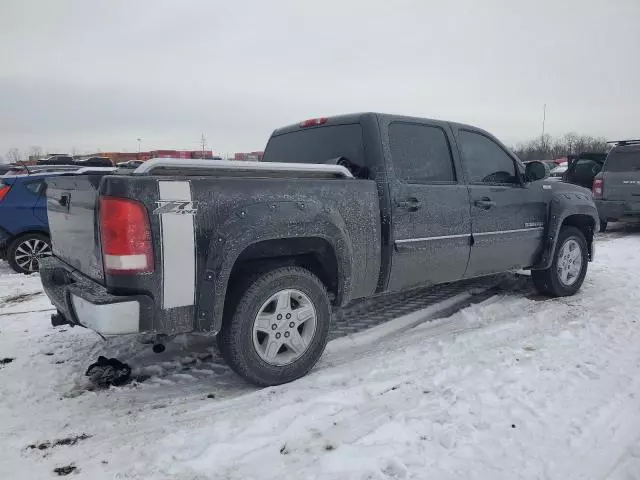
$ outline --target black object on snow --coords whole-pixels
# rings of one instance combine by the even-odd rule
[[[100,355],[97,361],[88,367],[85,375],[90,377],[91,381],[97,386],[101,388],[107,388],[112,385],[119,386],[126,384],[131,379],[131,367],[128,365],[114,358],[107,358]]]
[[[67,466],[59,467],[55,468],[54,471],[58,476],[65,476],[78,471],[77,467],[72,464]]]

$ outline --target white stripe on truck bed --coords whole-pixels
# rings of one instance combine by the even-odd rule
[[[163,285],[162,306],[166,309],[193,305],[195,297],[195,245],[194,216],[171,213],[160,214],[162,259],[162,279]],[[158,181],[159,197],[160,201],[192,201],[190,181]]]

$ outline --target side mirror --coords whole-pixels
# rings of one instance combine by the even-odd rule
[[[532,161],[527,163],[525,169],[525,178],[527,182],[532,182],[544,179],[550,176],[550,171],[549,167],[546,163],[539,161]]]

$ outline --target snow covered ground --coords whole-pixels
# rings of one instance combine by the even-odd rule
[[[334,344],[309,376],[289,385],[258,390],[244,384],[223,366],[207,338],[183,337],[173,341],[161,356],[131,338],[106,344],[85,330],[49,326],[48,300],[40,292],[38,277],[13,276],[4,266],[0,270],[0,358],[14,358],[13,362],[0,364],[0,479],[46,479],[70,472],[70,478],[103,479],[437,479],[594,479],[623,480],[640,479],[640,317],[637,300],[640,282],[640,231],[610,233],[598,239],[597,254],[580,295],[563,299],[540,299],[527,288],[508,291],[443,319],[403,330],[371,345],[358,341],[346,349]],[[137,381],[124,387],[91,391],[83,371],[100,354],[117,357],[134,365]]]

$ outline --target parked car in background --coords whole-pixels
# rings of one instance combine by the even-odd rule
[[[598,153],[584,152],[577,155],[568,155],[569,162],[566,170],[563,176],[563,181],[584,187],[588,189],[592,188],[594,177],[601,171],[607,156],[607,153]]]
[[[116,170],[112,167],[108,168],[95,167],[89,168],[78,168],[78,166],[58,165],[37,165],[15,171],[10,175],[0,176],[0,258],[6,260],[15,272],[28,274],[38,271],[41,258],[51,254],[50,237],[46,204],[46,179],[58,175],[79,174],[86,171],[99,171],[106,172]]]
[[[491,134],[473,126],[421,118],[369,113],[312,119],[275,130],[260,162],[165,159],[150,160],[133,172],[49,178],[47,194],[54,255],[42,261],[40,274],[45,291],[58,310],[51,322],[85,326],[104,335],[133,334],[146,331],[167,334],[196,331],[216,334],[222,356],[239,375],[260,386],[287,383],[307,373],[321,356],[327,341],[332,308],[373,295],[525,268],[532,270],[532,278],[539,291],[552,296],[571,296],[580,289],[593,256],[592,241],[598,218],[591,193],[573,185],[547,182],[548,166],[536,161],[525,166]]]
[[[32,273],[38,271],[39,263],[42,258],[51,254],[51,250],[47,217],[45,189],[46,189],[45,178],[57,173],[46,172],[27,175],[19,174],[0,178],[0,258],[7,260],[12,269],[19,273]]]
[[[0,176],[1,176],[14,169],[14,165],[10,164],[0,164]]]
[[[74,165],[74,160],[73,156],[65,154],[55,154],[43,159],[37,161],[37,165]]]
[[[119,168],[130,168],[134,169],[143,164],[144,162],[141,160],[128,160],[130,161],[121,162],[116,165]]]
[[[74,165],[88,167],[113,167],[114,165],[113,161],[109,157],[104,157],[92,156],[94,157],[82,158],[78,158],[74,160]]]
[[[594,177],[592,189],[600,220],[600,231],[605,231],[608,223],[612,221],[636,221],[640,219],[640,140],[624,140],[613,142],[614,146],[607,156],[601,171]]]
[[[567,170],[568,167],[566,163],[557,166],[550,171],[550,173],[549,180],[554,181],[561,181],[563,178],[563,176]]]

